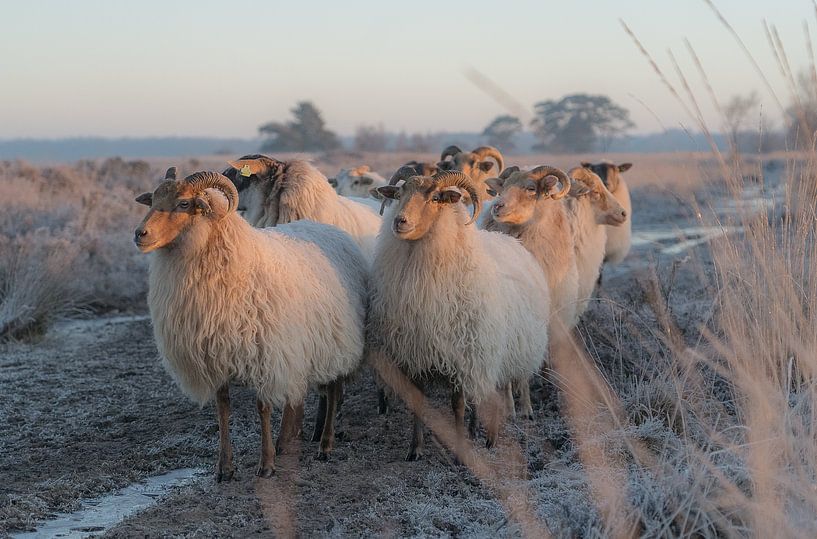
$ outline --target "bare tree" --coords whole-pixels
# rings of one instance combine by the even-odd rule
[[[739,148],[739,135],[744,129],[751,118],[755,113],[760,104],[760,99],[756,91],[753,91],[745,96],[735,95],[724,105],[723,109],[726,125],[730,139],[730,143],[736,152]]]
[[[375,126],[360,125],[356,129],[354,143],[355,149],[359,151],[376,152],[382,152],[386,151],[388,139],[382,124]]]
[[[487,143],[498,148],[503,152],[512,152],[515,148],[514,138],[522,129],[522,125],[519,119],[513,116],[507,115],[502,115],[494,119],[484,130],[482,135],[487,138]]]

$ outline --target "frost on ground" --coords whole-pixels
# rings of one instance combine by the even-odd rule
[[[552,373],[535,381],[535,419],[507,424],[500,449],[478,451],[499,474],[495,482],[481,481],[467,468],[454,464],[449,452],[432,441],[424,461],[405,463],[411,422],[403,405],[386,415],[378,415],[375,386],[370,372],[364,371],[347,388],[339,419],[336,449],[328,463],[316,461],[317,445],[303,440],[298,449],[277,458],[277,473],[272,479],[255,479],[260,438],[253,394],[241,389],[234,392],[232,430],[238,481],[220,485],[208,478],[174,490],[154,506],[121,522],[105,536],[238,537],[293,532],[303,536],[516,536],[522,533],[520,514],[509,510],[509,497],[525,498],[535,516],[557,537],[603,536],[617,525],[616,513],[635,523],[636,536],[714,536],[744,532],[753,523],[739,504],[752,482],[744,456],[733,448],[744,442],[734,387],[712,369],[683,370],[674,351],[681,345],[701,350],[701,330],[712,326],[715,292],[706,276],[713,268],[708,249],[703,244],[677,255],[662,253],[666,243],[640,245],[622,266],[605,270],[603,289],[578,328],[578,340],[587,348],[595,369],[615,390],[621,423],[606,429],[604,411],[571,421],[565,417],[565,403],[578,394]],[[211,407],[199,408],[185,399],[159,364],[148,319],[123,318],[59,324],[35,345],[12,343],[0,347],[0,468],[6,473],[0,491],[0,531],[31,530],[55,513],[77,510],[80,499],[100,495],[153,475],[181,468],[212,468],[216,455],[217,427]],[[645,187],[634,191],[635,230],[696,224],[695,209],[661,188]],[[800,530],[811,527],[805,505],[788,509]],[[314,397],[307,404],[305,431],[309,432],[316,404]],[[431,397],[436,408],[446,411],[447,398],[440,391]],[[575,432],[591,433],[580,444]]]

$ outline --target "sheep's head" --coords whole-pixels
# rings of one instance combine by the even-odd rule
[[[137,197],[136,201],[150,207],[149,211],[135,232],[134,241],[139,249],[145,253],[168,246],[197,224],[221,220],[230,213],[236,210],[238,203],[238,194],[233,184],[223,175],[213,172],[197,172],[181,180],[176,179],[176,168],[172,167],[167,170],[164,180],[153,193],[145,193]]]
[[[571,188],[569,192],[570,196],[576,198],[587,197],[591,204],[597,224],[604,224],[614,226],[622,225],[626,220],[628,214],[604,184],[599,176],[586,168],[576,167],[567,172],[572,180]]]
[[[229,161],[230,169],[225,170],[223,174],[233,182],[240,196],[241,203],[237,210],[244,211],[248,221],[252,222],[263,210],[263,205],[277,185],[278,181],[286,168],[286,163],[277,160],[260,154],[245,155],[236,161]]]
[[[464,152],[458,147],[453,145],[444,149],[441,154],[440,161],[436,164],[440,170],[455,171],[460,171],[467,175],[475,182],[482,182],[489,177],[489,172],[496,166],[498,172],[502,170],[504,162],[501,154],[498,149],[490,146],[482,146],[477,148],[470,152]],[[494,159],[495,163],[489,159]]]
[[[440,171],[436,164],[424,162],[420,162],[413,160],[406,163],[405,166],[408,166],[414,169],[417,175],[422,176],[432,176]]]
[[[369,166],[362,165],[352,169],[341,169],[336,178],[330,178],[329,182],[336,190],[339,195],[346,196],[353,196],[366,197],[369,193],[370,189],[383,185],[383,179],[371,171]]]
[[[458,204],[464,193],[468,195],[474,206],[474,214],[465,224],[470,225],[478,215],[481,205],[478,195],[471,179],[460,172],[441,172],[430,177],[416,175],[414,169],[405,165],[395,173],[388,185],[376,189],[385,199],[396,200],[393,216],[392,231],[397,238],[408,240],[417,240],[425,236],[442,213],[448,211],[461,211],[462,205]],[[402,180],[402,184],[397,184]]]
[[[597,175],[611,192],[616,191],[621,183],[620,173],[627,171],[632,167],[632,163],[624,163],[620,165],[616,165],[608,161],[604,161],[599,163],[582,162],[581,167],[588,169]]]
[[[520,171],[518,166],[506,168],[498,178],[490,178],[485,182],[499,194],[491,209],[492,216],[497,222],[518,225],[528,222],[533,218],[539,202],[551,199],[557,200],[565,197],[571,188],[571,182],[567,175],[560,169],[548,166],[539,166],[530,171]]]

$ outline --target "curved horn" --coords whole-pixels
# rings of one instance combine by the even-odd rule
[[[547,176],[552,175],[559,179],[562,186],[561,190],[550,197],[557,200],[566,196],[570,190],[571,186],[570,177],[563,171],[555,167],[545,165],[537,167],[529,172],[530,177],[535,181],[541,180]],[[587,169],[579,169],[583,171]]]
[[[509,178],[511,174],[515,173],[520,171],[520,167],[514,165],[503,170],[499,176],[499,178],[504,180],[505,179]]]
[[[497,148],[490,146],[482,146],[474,149],[472,153],[476,154],[482,161],[486,158],[492,158],[496,161],[499,171],[503,170],[504,162],[503,158],[501,154]]]
[[[445,161],[447,157],[456,155],[463,152],[458,146],[454,145],[450,145],[444,149],[441,153],[440,161]]]
[[[410,165],[403,165],[395,172],[389,181],[388,185],[395,185],[401,180],[405,181],[409,178],[418,175],[417,171]]]
[[[476,189],[472,182],[471,178],[459,171],[444,171],[435,174],[433,178],[438,189],[449,186],[454,186],[463,189],[469,194],[474,210],[472,217],[466,224],[466,226],[471,224],[476,220],[480,213],[482,204]]]
[[[406,181],[410,178],[418,175],[416,170],[411,165],[403,165],[396,171],[390,179],[388,185],[394,186],[401,180]],[[384,197],[381,203],[379,214],[383,215],[387,201],[388,200]]]
[[[185,182],[202,190],[209,188],[214,188],[220,190],[228,200],[228,208],[227,213],[234,211],[238,205],[238,192],[236,188],[230,180],[222,174],[214,172],[197,172],[185,178]]]

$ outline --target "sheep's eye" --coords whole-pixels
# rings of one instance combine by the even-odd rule
[[[439,202],[441,199],[441,197],[439,193],[435,193],[432,197],[432,201],[435,202]]]
[[[190,201],[184,200],[182,201],[180,201],[177,206],[178,208],[184,210],[189,209],[190,205]]]
[[[536,187],[532,186],[529,186],[525,189],[530,193],[535,193],[536,191]]]
[[[351,183],[354,185],[359,185],[360,181],[359,183],[359,180],[355,180]]]

